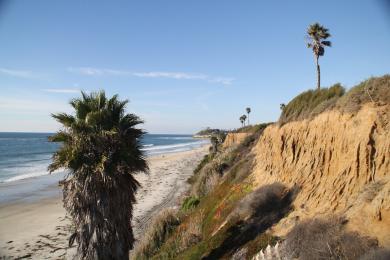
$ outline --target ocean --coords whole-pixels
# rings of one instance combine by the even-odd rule
[[[48,133],[0,133],[0,183],[11,182],[41,176],[48,175],[47,168],[51,161],[52,154],[59,148],[60,144],[49,142],[48,137],[52,134]],[[147,134],[142,138],[143,149],[147,156],[177,152],[190,150],[201,146],[209,142],[207,140],[195,139],[190,135]]]

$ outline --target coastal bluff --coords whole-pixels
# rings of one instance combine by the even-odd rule
[[[298,221],[315,217],[326,217],[330,215],[337,215],[344,216],[348,222],[347,227],[362,234],[378,238],[379,244],[386,247],[390,246],[390,104],[377,106],[370,104],[365,104],[356,114],[343,113],[337,110],[332,110],[321,114],[310,120],[293,121],[282,126],[275,124],[266,128],[252,151],[255,155],[255,165],[251,176],[258,187],[276,182],[280,182],[291,187],[295,186],[299,188],[294,204],[294,210],[285,218],[272,228],[276,235],[285,235]],[[224,145],[229,144],[245,137],[236,134],[228,137]]]
[[[223,144],[223,148],[226,148],[231,146],[236,145],[240,143],[247,137],[251,135],[251,133],[228,133]]]

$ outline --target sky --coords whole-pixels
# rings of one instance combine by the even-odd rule
[[[135,113],[145,120],[144,129],[151,133],[193,133],[206,127],[230,129],[240,126],[239,117],[244,114],[246,107],[251,107],[250,123],[277,121],[280,114],[279,104],[287,102],[301,92],[316,86],[316,70],[312,51],[306,48],[305,33],[309,24],[319,22],[330,30],[333,46],[326,49],[325,56],[320,58],[322,86],[326,87],[339,82],[347,89],[372,76],[380,76],[390,72],[390,0],[264,1],[197,0],[189,1],[178,0],[164,1],[108,1],[36,0],[32,1],[14,0],[0,0],[0,131],[37,132],[55,132],[60,126],[49,114],[59,112],[73,113],[68,101],[80,96],[80,90],[88,91],[105,90],[108,95],[119,94],[119,98],[130,100],[126,112]]]

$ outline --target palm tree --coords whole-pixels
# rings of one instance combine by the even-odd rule
[[[331,42],[326,40],[327,38],[331,36],[331,34],[327,31],[329,30],[318,23],[314,23],[309,26],[307,30],[308,37],[311,42],[307,44],[307,47],[312,49],[314,55],[317,68],[317,89],[320,89],[320,68],[318,60],[320,56],[323,56],[325,52],[325,48],[326,46],[331,47]]]
[[[243,116],[242,114],[243,124],[245,128],[245,122],[247,118],[248,117],[244,114]]]
[[[250,125],[249,117],[250,111],[251,113],[251,108],[249,107],[247,107],[246,110],[248,117],[248,125]]]
[[[82,96],[69,102],[75,111],[74,115],[60,113],[51,115],[64,127],[49,139],[53,142],[62,142],[62,146],[53,156],[53,161],[48,168],[50,172],[60,169],[68,169],[68,174],[62,183],[64,207],[72,218],[75,230],[69,241],[70,246],[76,240],[78,245],[76,258],[85,259],[128,259],[134,240],[131,224],[133,205],[135,201],[135,193],[139,185],[133,175],[139,172],[147,172],[148,166],[141,149],[140,138],[144,135],[144,131],[135,127],[143,122],[135,114],[125,114],[125,107],[128,101],[119,101],[117,94],[108,100],[103,90],[99,92],[88,94],[81,92]]]
[[[243,116],[239,116],[241,117],[239,119],[242,125],[243,128],[244,124],[245,119],[244,121]]]

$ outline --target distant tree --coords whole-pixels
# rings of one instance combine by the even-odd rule
[[[280,109],[283,111],[285,109],[286,105],[283,103],[281,104],[280,105]]]
[[[244,125],[244,120],[243,116],[239,116],[241,117],[239,119],[243,128]]]
[[[131,220],[136,191],[139,185],[133,174],[147,171],[148,167],[142,150],[140,141],[145,132],[135,127],[143,122],[135,114],[126,114],[125,107],[128,101],[120,101],[116,95],[108,99],[103,91],[89,94],[82,92],[82,97],[72,100],[70,104],[74,110],[74,115],[61,113],[51,115],[62,125],[62,129],[49,139],[53,142],[62,142],[61,148],[53,156],[53,161],[48,168],[50,172],[64,168],[68,170],[68,174],[62,183],[64,207],[73,219],[74,231],[69,240],[70,246],[75,239],[78,243],[76,259],[129,259],[129,252],[134,242]]]
[[[218,136],[213,135],[212,137],[211,135],[210,141],[212,145],[212,153],[216,153],[218,151],[218,147],[219,141],[217,137]]]
[[[248,125],[250,125],[249,116],[249,115],[251,112],[251,108],[249,107],[247,107],[246,110],[248,117]]]
[[[244,113],[244,115],[242,115],[243,121],[243,125],[245,128],[245,124],[247,117]]]
[[[314,23],[309,26],[307,30],[307,35],[310,41],[307,45],[308,48],[311,48],[314,54],[316,64],[317,68],[317,89],[320,89],[320,66],[318,61],[319,57],[324,55],[326,46],[331,47],[331,41],[329,41],[325,40],[331,36],[331,34],[327,31],[329,30],[318,23]]]

